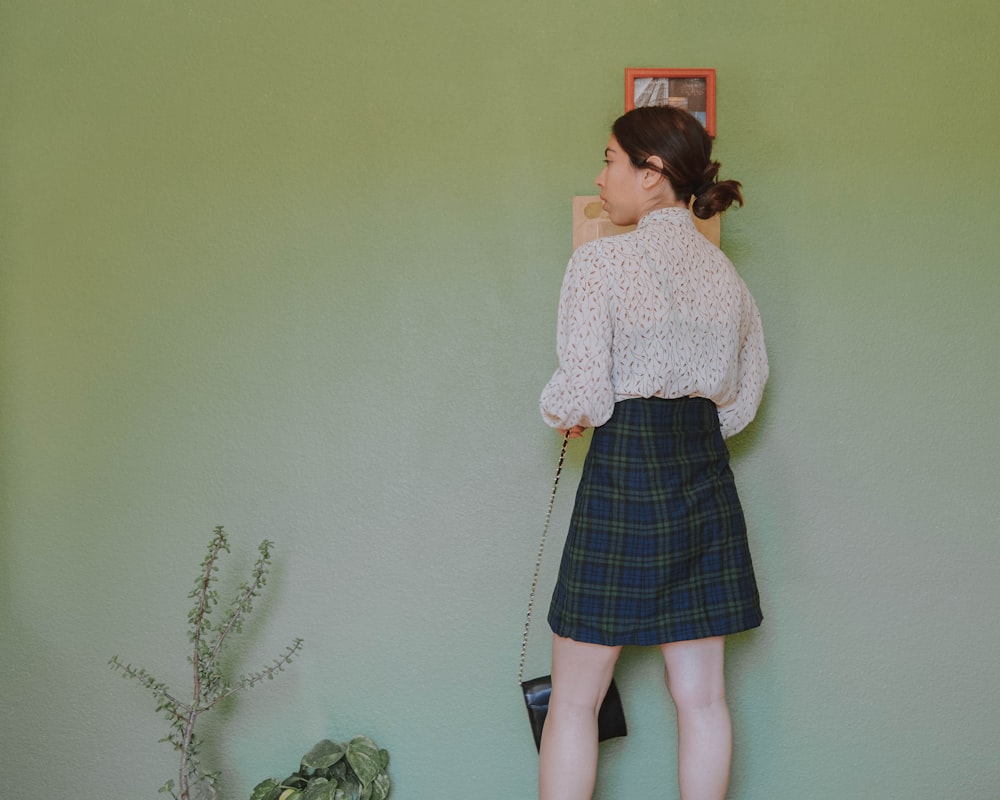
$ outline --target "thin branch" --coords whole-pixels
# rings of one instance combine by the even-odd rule
[[[211,704],[214,706],[226,698],[244,689],[249,688],[268,679],[272,679],[275,673],[282,671],[284,666],[292,663],[292,659],[301,649],[303,642],[301,638],[296,638],[291,644],[287,646],[284,654],[275,660],[271,666],[266,667],[260,672],[243,676],[239,684],[228,688]]]
[[[245,591],[233,603],[229,619],[219,634],[209,656],[210,662],[214,662],[226,638],[234,628],[238,626],[245,614],[249,612],[252,599],[257,596],[261,587],[265,581],[268,570],[269,558],[269,547],[270,543],[265,540],[260,547],[261,557],[256,561],[252,575],[252,582],[246,586]]]

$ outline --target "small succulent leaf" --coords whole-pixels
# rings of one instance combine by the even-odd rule
[[[342,759],[346,752],[343,745],[324,739],[319,742],[301,759],[301,769],[327,769]]]
[[[382,769],[382,761],[379,748],[369,737],[359,736],[352,739],[347,746],[347,760],[361,781],[362,786],[366,786],[371,783]]]

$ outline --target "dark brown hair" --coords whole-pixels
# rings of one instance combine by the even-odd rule
[[[742,206],[741,184],[735,180],[718,181],[720,163],[711,159],[712,139],[697,119],[684,110],[666,106],[636,107],[617,119],[612,128],[612,133],[635,167],[641,169],[652,169],[666,176],[678,198],[688,203],[693,196],[692,212],[699,218],[706,219],[726,209],[735,202]],[[664,163],[662,170],[647,161],[652,156],[658,156]]]

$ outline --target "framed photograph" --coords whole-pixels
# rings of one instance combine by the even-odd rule
[[[669,105],[685,109],[699,120],[714,139],[716,132],[716,77],[714,69],[625,68],[625,111],[644,106]]]

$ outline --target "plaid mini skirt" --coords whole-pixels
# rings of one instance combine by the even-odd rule
[[[578,641],[607,645],[652,645],[730,634],[759,626],[763,618],[748,546],[745,522],[714,403],[704,398],[638,398],[617,402],[611,420],[595,429],[582,473],[548,617],[553,633]]]

